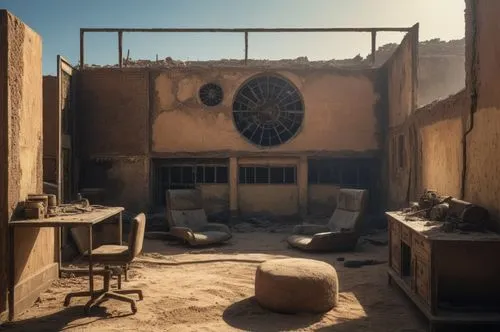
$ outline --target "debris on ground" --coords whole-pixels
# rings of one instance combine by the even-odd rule
[[[384,264],[388,262],[386,261],[382,261],[369,259],[367,260],[352,260],[344,261],[344,267],[351,268],[359,268],[366,265],[375,265]]]

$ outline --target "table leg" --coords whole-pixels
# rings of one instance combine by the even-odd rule
[[[92,258],[93,244],[93,233],[92,224],[90,224],[89,227],[88,231],[89,241],[89,252],[88,256],[89,270],[89,289],[91,296],[91,300],[94,296],[94,290],[93,269],[93,262]]]
[[[58,265],[58,270],[59,278],[61,278],[62,262],[62,227],[57,227],[57,237],[58,241],[57,245],[58,249],[58,255],[57,259]]]
[[[119,218],[118,223],[119,221],[118,233],[119,231],[118,237],[119,241],[119,245],[122,245],[123,241],[122,243],[123,226],[123,223],[122,212],[120,212],[118,218]]]
[[[8,299],[9,321],[13,320],[15,314],[14,301],[15,276],[14,241],[14,231],[15,227],[10,226],[9,229],[8,245],[9,255],[9,278]]]

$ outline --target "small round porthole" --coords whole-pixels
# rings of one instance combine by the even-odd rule
[[[212,107],[218,105],[222,102],[223,98],[223,91],[221,87],[217,84],[213,83],[207,83],[202,86],[199,91],[199,97],[201,101],[204,105]]]

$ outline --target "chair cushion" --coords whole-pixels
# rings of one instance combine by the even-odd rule
[[[190,241],[191,246],[192,245],[203,245],[221,242],[228,240],[232,237],[231,234],[225,232],[215,231],[205,231],[203,232],[198,232],[194,233],[194,237],[195,237],[194,241]]]
[[[287,242],[293,247],[295,247],[301,249],[308,249],[310,243],[311,243],[313,236],[305,235],[292,235],[287,238]]]
[[[93,262],[98,263],[111,263],[115,262],[118,264],[124,264],[129,262],[129,250],[128,246],[118,245],[102,245],[92,250],[92,254]],[[85,254],[87,256],[88,254],[88,250]]]
[[[358,234],[354,232],[348,232],[344,233],[338,232],[321,232],[323,233],[318,233],[313,236],[301,235],[293,235],[287,238],[288,242],[291,246],[302,250],[315,251],[326,251],[333,252],[350,251],[354,249],[357,243],[358,238]]]
[[[355,212],[341,209],[337,208],[332,215],[328,223],[328,227],[333,231],[340,231],[343,229],[351,229],[351,230],[356,228],[356,223],[358,220],[361,212]]]
[[[351,189],[343,188],[339,190],[339,194],[337,200],[337,209],[352,211],[361,211],[364,207],[367,191],[359,189]]]

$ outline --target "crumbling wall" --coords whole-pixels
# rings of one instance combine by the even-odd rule
[[[256,74],[270,71],[257,68],[236,68],[199,67],[180,70],[156,70],[151,73],[153,87],[152,110],[152,152],[168,155],[188,155],[194,153],[210,153],[214,154],[247,153],[274,154],[278,153],[327,152],[347,153],[355,151],[376,151],[380,146],[378,139],[379,130],[378,115],[375,109],[378,96],[375,92],[372,71],[342,71],[333,69],[315,70],[278,70],[277,73],[290,80],[299,90],[303,96],[305,107],[305,118],[300,133],[287,143],[265,150],[255,146],[242,137],[234,127],[232,113],[232,102],[238,88],[248,79]],[[224,99],[221,105],[209,108],[202,105],[197,98],[198,90],[201,85],[212,81],[220,83],[224,92]]]
[[[474,1],[468,0],[466,10],[466,70],[467,76],[466,87],[471,99],[471,116],[468,120],[466,143],[466,167],[464,189],[465,199],[487,207],[497,220],[500,216],[500,183],[498,176],[500,169],[500,115],[499,73],[500,69],[500,41],[498,37],[500,30],[498,19],[500,12],[500,2],[492,0]]]
[[[134,69],[121,70],[101,69],[100,70],[82,71],[78,73],[77,98],[79,135],[82,160],[81,188],[104,188],[106,192],[103,203],[122,205],[133,211],[145,210],[149,203],[149,139],[150,135],[149,116],[149,76],[147,71]]]
[[[384,170],[387,174],[382,176],[387,178],[388,194],[387,204],[389,209],[400,207],[408,201],[411,182],[411,172],[414,161],[413,154],[415,133],[408,124],[408,120],[416,106],[417,82],[417,65],[418,25],[416,25],[406,35],[396,51],[384,67],[387,72],[387,93],[388,105],[386,147],[386,158]]]
[[[263,149],[250,143],[239,134],[233,123],[232,106],[234,96],[238,88],[249,78],[260,73],[270,72],[270,68],[257,67],[205,66],[187,66],[168,68],[96,68],[83,70],[78,76],[78,107],[81,149],[83,157],[81,187],[103,187],[108,191],[106,202],[123,205],[130,209],[146,209],[152,201],[150,167],[151,159],[197,157],[212,157],[223,158],[249,156],[276,156],[322,154],[340,156],[372,156],[380,150],[382,129],[379,87],[376,87],[377,71],[372,69],[349,70],[330,68],[305,68],[299,67],[280,68],[273,71],[294,83],[303,95],[305,107],[305,119],[298,135],[281,146]],[[218,82],[224,90],[224,99],[221,105],[208,108],[199,101],[198,91],[201,85],[210,82]],[[229,198],[225,190],[206,187],[207,199],[218,200],[214,211],[227,206]],[[293,208],[284,208],[288,214],[297,212],[299,195],[296,187],[289,196],[286,188],[279,192],[278,197],[292,197]],[[243,200],[243,211],[255,210],[255,198],[249,198],[255,191],[249,188],[239,199]],[[142,161],[133,163],[129,160]]]
[[[417,138],[414,152],[418,162],[415,169],[416,175],[416,182],[412,189],[412,197],[418,197],[427,189],[436,189],[440,194],[461,197],[461,180],[463,169],[463,147],[464,117],[469,110],[469,105],[466,90],[462,91],[444,100],[433,103],[417,110],[410,122],[417,130]]]
[[[43,180],[47,182],[57,183],[57,157],[59,125],[59,108],[57,104],[58,98],[58,86],[57,77],[51,76],[44,76],[43,79]]]
[[[0,219],[2,226],[2,233],[6,231],[8,221],[16,217],[19,203],[27,198],[28,193],[42,193],[42,60],[42,45],[41,38],[18,19],[3,9],[0,13],[0,19],[2,47],[1,60],[3,83],[2,95],[0,97],[2,117],[2,142],[0,146],[3,184],[1,184],[2,192],[0,199],[2,207]],[[0,291],[0,312],[4,311],[6,281],[5,276],[7,258],[5,245],[10,241],[16,242],[14,257],[15,262],[14,273],[14,298],[17,314],[33,304],[38,296],[58,275],[55,250],[55,234],[53,229],[24,228],[16,230],[15,237],[6,241],[5,232],[2,239],[2,254]]]
[[[444,41],[436,38],[430,40],[418,42],[418,94],[417,103],[419,107],[430,103],[439,99],[444,99],[451,95],[455,94],[462,90],[465,86],[465,38],[457,40]],[[399,45],[395,43],[391,43],[380,46],[376,52],[376,65],[382,65],[389,60],[397,49]]]

